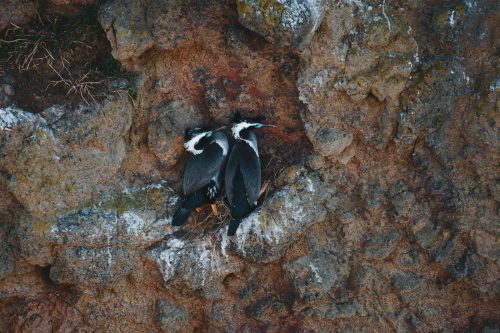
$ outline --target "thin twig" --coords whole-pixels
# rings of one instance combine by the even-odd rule
[[[87,98],[88,96],[93,102],[97,102],[96,101],[93,91],[95,87],[103,83],[105,80],[95,81],[86,81],[91,73],[91,71],[76,79],[74,79],[70,70],[65,66],[70,62],[62,56],[61,61],[61,65],[63,69],[65,76],[52,65],[52,62],[47,62],[48,65],[59,78],[59,80],[54,80],[50,82],[50,85],[55,86],[61,84],[67,88],[67,96],[73,93],[79,94],[81,98],[86,102],[84,103],[90,104]]]

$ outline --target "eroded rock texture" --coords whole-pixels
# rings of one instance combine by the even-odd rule
[[[6,0],[2,2],[2,9],[0,12],[0,32],[13,27],[17,26],[21,26],[26,24],[37,14],[38,8],[38,3],[35,1],[27,0],[23,1],[13,0]]]
[[[10,102],[17,83],[2,77],[0,89],[0,331],[17,332],[81,331],[132,332],[498,332],[500,328],[499,120],[496,21],[495,1],[323,1],[279,0],[195,1],[111,0],[100,3],[99,20],[111,44],[113,56],[136,75],[133,88],[138,94],[114,93],[92,103],[66,104],[31,113]],[[220,198],[217,215],[207,207],[194,214],[186,226],[178,230],[169,224],[179,201],[180,181],[187,157],[181,144],[185,127],[226,125],[236,112],[249,116],[262,116],[279,127],[258,134],[265,186],[259,208],[243,221],[235,237],[226,237],[227,208]],[[26,1],[8,1],[0,10],[0,31],[10,23],[21,24],[34,15],[29,7],[16,14]],[[85,5],[94,1],[51,1],[60,5]]]

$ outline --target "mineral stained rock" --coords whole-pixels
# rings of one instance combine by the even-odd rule
[[[157,300],[156,305],[158,316],[158,321],[162,330],[168,332],[176,332],[180,331],[185,324],[188,318],[186,311],[179,307],[175,304],[166,299],[161,298]]]
[[[119,60],[126,60],[132,57],[139,57],[145,52],[154,46],[154,41],[145,20],[145,13],[140,1],[132,1],[111,1],[104,4],[99,13],[99,20],[109,39],[112,45],[113,49],[112,53],[115,58]]]
[[[10,108],[2,109],[1,131],[18,131],[17,126],[22,127],[34,124],[30,129],[30,136],[17,151],[10,151],[4,164],[9,175],[7,182],[10,190],[31,214],[41,217],[66,209],[77,207],[91,200],[92,196],[99,192],[99,188],[115,175],[126,152],[126,136],[131,124],[132,116],[132,107],[125,95],[118,95],[91,106],[82,104],[74,110],[64,106],[55,106],[36,116],[20,110]]]
[[[11,102],[23,86],[10,77],[0,77],[0,332],[48,331],[157,332],[435,332],[497,332],[499,328],[500,263],[498,94],[500,87],[496,66],[496,3],[490,0],[442,2],[364,0],[348,1],[254,0],[220,1],[137,1],[111,0],[97,3],[100,22],[112,47],[112,56],[135,75],[131,87],[109,83],[110,88],[128,89],[129,94],[111,92],[94,102],[55,105],[37,114]],[[261,116],[278,127],[257,133],[263,170],[263,186],[258,208],[243,220],[235,236],[227,237],[228,207],[223,197],[216,202],[216,210],[202,206],[182,228],[172,228],[169,220],[179,205],[182,171],[188,156],[181,147],[184,127],[227,125],[236,112],[246,116]],[[0,30],[9,22],[20,24],[34,15],[25,0],[0,5]],[[57,1],[49,3],[83,5],[89,1]]]

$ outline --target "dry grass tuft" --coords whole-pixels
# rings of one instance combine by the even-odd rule
[[[71,72],[67,67],[69,61],[65,58],[61,56],[59,70],[55,68],[50,59],[47,63],[50,68],[56,73],[59,78],[58,80],[52,80],[49,84],[53,86],[62,85],[67,91],[67,95],[74,93],[79,94],[84,101],[89,104],[88,98],[92,99],[93,103],[96,101],[94,93],[94,90],[105,82],[105,80],[94,81],[89,79],[91,71],[88,72],[78,77],[74,78]]]
[[[0,39],[0,44],[6,44],[9,49],[8,53],[9,57],[8,60],[13,60],[20,72],[33,69],[46,62],[50,57],[48,54],[46,39],[48,36],[47,32],[43,30],[35,31],[15,26],[11,29],[7,30],[6,34],[6,38],[11,34],[15,36],[13,39]]]
[[[119,62],[111,56],[111,48],[104,32],[97,19],[99,5],[95,4],[83,8],[71,16],[63,16],[54,17],[49,14],[41,14],[38,19],[23,27],[13,25],[6,31],[0,35],[0,66],[2,74],[11,77],[16,84],[16,93],[12,100],[17,104],[33,112],[38,112],[53,104],[74,103],[82,101],[88,104],[113,93],[124,92],[131,98],[132,102],[137,98],[137,93],[133,84],[133,75],[123,70]]]
[[[4,38],[0,40],[0,46],[7,48],[8,60],[13,62],[19,72],[32,71],[44,66],[50,68],[57,77],[57,80],[50,80],[46,88],[60,86],[64,88],[67,96],[73,94],[78,94],[88,105],[91,100],[95,102],[95,90],[104,84],[105,80],[93,80],[90,76],[95,76],[92,70],[85,71],[70,69],[75,67],[62,52],[54,52],[55,48],[65,47],[58,44],[56,33],[53,31],[54,21],[44,22],[41,18],[36,26],[27,26],[22,28],[15,25],[5,33]],[[73,40],[69,44],[78,44],[88,49],[93,49],[90,45],[78,40]]]
[[[229,205],[224,200],[224,198],[220,198],[212,205],[206,205],[199,208],[199,212],[195,210],[191,213],[191,217],[183,228],[183,238],[187,240],[199,239],[209,235],[213,237],[223,228],[228,224],[231,218],[230,209]]]

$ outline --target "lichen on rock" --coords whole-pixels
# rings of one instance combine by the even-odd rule
[[[329,194],[325,187],[316,174],[307,172],[304,168],[291,166],[289,170],[284,171],[285,174],[294,174],[291,178],[292,183],[285,186],[268,198],[260,208],[242,220],[234,238],[223,233],[221,237],[221,245],[223,253],[234,253],[250,261],[263,263],[275,261],[281,257],[291,243],[313,224],[324,220],[326,216],[326,210],[323,205]]]
[[[63,106],[51,108],[36,116],[18,110],[15,118],[12,109],[5,115],[9,121],[5,123],[5,130],[12,130],[12,126],[23,126],[27,123],[32,124],[29,129],[30,137],[19,146],[11,150],[5,166],[9,175],[7,181],[9,188],[19,201],[34,215],[39,217],[52,215],[63,210],[79,207],[105,188],[105,183],[115,176],[126,153],[126,135],[130,127],[132,118],[132,106],[126,95],[119,95],[109,98],[103,102],[91,105],[80,105],[75,111]]]
[[[311,39],[313,35],[321,23],[326,9],[326,1],[320,0],[274,0],[270,1],[250,0],[236,0],[239,17],[239,21],[248,28],[264,36],[267,40],[283,47],[295,48],[306,45]]]
[[[108,37],[112,45],[113,49],[112,53],[115,58],[122,61],[141,56],[145,52],[153,47],[154,41],[145,20],[145,13],[140,1],[119,1],[110,1],[101,7],[99,14],[99,20]]]
[[[126,187],[118,193],[111,194],[89,207],[63,213],[50,219],[46,218],[42,219],[26,214],[20,221],[15,230],[17,241],[14,247],[17,256],[30,263],[42,266],[53,265],[51,272],[57,282],[69,284],[80,284],[86,286],[112,283],[114,278],[119,278],[131,272],[135,260],[139,258],[142,250],[173,232],[170,222],[178,197],[164,182],[136,188]],[[93,277],[103,274],[108,277],[97,280]],[[114,272],[112,267],[118,267],[119,272]]]
[[[210,300],[221,299],[223,287],[221,283],[225,276],[231,273],[237,272],[241,269],[241,265],[237,262],[233,261],[222,255],[212,242],[208,239],[188,241],[176,238],[171,238],[164,241],[150,251],[148,255],[158,266],[162,274],[165,288],[172,292],[187,296],[197,295]]]

